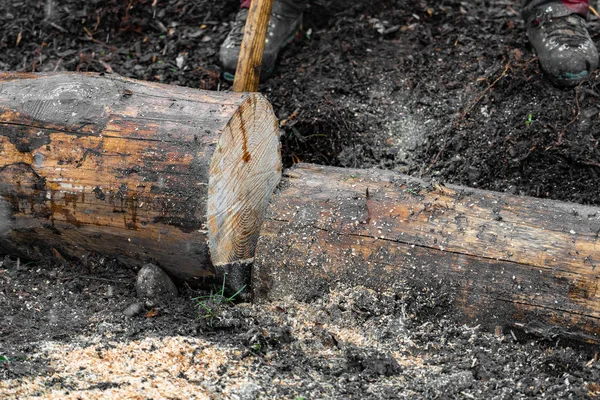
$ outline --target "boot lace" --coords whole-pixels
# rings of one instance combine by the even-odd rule
[[[550,18],[542,20],[539,25],[544,26],[547,30],[547,37],[549,40],[569,46],[579,46],[588,42],[589,38],[585,20],[582,17],[574,15],[570,15],[565,17],[553,19]]]
[[[228,46],[233,47],[240,47],[243,39],[244,29],[248,14],[248,9],[244,8],[238,11],[236,18],[232,23],[232,27],[227,37]]]

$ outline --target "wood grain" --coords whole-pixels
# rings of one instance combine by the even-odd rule
[[[600,247],[598,240],[600,229],[600,208],[510,195],[454,186],[431,185],[419,180],[388,171],[370,170],[352,170],[299,164],[287,172],[281,189],[274,198],[259,241],[254,284],[255,295],[264,298],[278,298],[292,295],[302,298],[310,297],[315,288],[325,288],[341,284],[360,284],[379,290],[391,289],[396,282],[405,281],[421,290],[437,292],[448,299],[458,320],[475,325],[480,324],[493,330],[497,326],[600,344]]]
[[[263,55],[268,25],[270,20],[273,0],[253,0],[248,11],[248,16],[246,22],[235,75],[233,87],[233,91],[238,92],[257,92],[260,78]]]
[[[0,251],[35,259],[58,253],[64,257],[80,257],[92,251],[116,257],[125,263],[137,265],[150,261],[155,262],[177,277],[201,281],[214,275],[213,260],[222,263],[251,258],[268,198],[281,174],[277,120],[268,101],[261,94],[211,92],[94,74],[60,74],[40,75],[7,73],[0,76]]]

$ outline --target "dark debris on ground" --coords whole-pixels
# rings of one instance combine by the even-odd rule
[[[212,305],[211,318],[207,318],[206,310],[190,299],[200,297],[203,293],[184,288],[181,297],[167,303],[148,305],[142,314],[130,318],[121,312],[135,300],[134,272],[100,256],[92,256],[79,265],[31,266],[5,258],[0,269],[0,354],[10,361],[0,364],[0,378],[9,379],[40,375],[52,376],[52,365],[41,350],[46,340],[70,343],[89,339],[90,343],[80,342],[80,346],[103,346],[90,338],[105,337],[106,345],[152,337],[197,336],[216,344],[240,349],[241,358],[248,358],[256,376],[254,386],[266,398],[303,398],[408,399],[521,399],[525,398],[582,399],[600,395],[600,362],[593,348],[573,348],[559,343],[518,337],[509,331],[494,334],[481,331],[478,327],[455,324],[434,294],[417,293],[402,284],[384,294],[360,287],[336,289],[309,303],[301,303],[290,299],[268,303],[248,304],[221,303]],[[222,383],[198,382],[199,387],[210,387],[215,394],[236,383],[224,373]],[[273,383],[275,376],[282,381],[289,379],[299,383],[297,387]]]
[[[557,89],[546,81],[528,47],[516,0],[477,1],[369,1],[313,0],[305,16],[305,38],[294,43],[282,54],[274,77],[260,86],[283,122],[283,153],[286,166],[301,161],[352,167],[381,167],[467,186],[600,205],[599,102],[598,73],[575,89]],[[23,265],[7,258],[0,268],[0,357],[0,379],[51,373],[44,358],[29,359],[41,340],[68,341],[77,334],[112,334],[125,341],[151,336],[196,335],[240,347],[265,370],[264,381],[257,382],[268,398],[441,398],[510,399],[528,398],[573,399],[600,396],[600,363],[593,349],[577,349],[555,342],[542,342],[505,332],[498,336],[480,331],[477,327],[457,326],[435,305],[436,300],[412,292],[379,294],[359,288],[328,294],[307,304],[282,302],[272,305],[217,305],[215,318],[207,318],[191,299],[203,294],[187,289],[173,302],[159,307],[146,303],[141,314],[128,318],[121,312],[135,302],[134,273],[98,255],[74,265]],[[133,78],[212,90],[228,90],[230,85],[219,76],[218,49],[236,12],[237,1],[177,0],[94,0],[83,2],[77,0],[7,1],[0,11],[0,71],[45,72],[71,71],[113,73]],[[273,385],[271,374],[301,377],[305,385],[295,389]],[[371,337],[373,342],[361,345],[340,337],[338,331],[348,327]],[[401,353],[423,361],[420,368],[398,364],[395,356]],[[302,313],[306,325],[300,328],[294,321]],[[589,23],[595,40],[599,21]]]

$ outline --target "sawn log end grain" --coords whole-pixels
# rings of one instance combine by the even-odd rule
[[[261,94],[212,92],[95,74],[25,74],[5,73],[0,77],[0,252],[38,259],[57,253],[64,257],[79,257],[91,251],[115,257],[134,266],[153,261],[178,278],[204,280],[215,275],[213,264],[220,265],[252,258],[267,200],[279,179],[281,168],[277,120],[268,101]]]

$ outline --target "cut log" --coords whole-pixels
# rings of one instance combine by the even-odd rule
[[[298,165],[286,172],[282,188],[274,197],[259,239],[253,281],[255,297],[273,299],[288,296],[307,298],[338,284],[361,285],[378,290],[392,289],[397,282],[406,282],[419,290],[437,293],[439,298],[446,299],[458,321],[496,330],[500,327],[600,344],[600,208],[517,196],[455,186],[431,185],[419,180],[388,171],[372,170],[354,170],[306,165]]]
[[[80,257],[92,251],[135,265],[154,262],[178,278],[201,280],[214,275],[214,267],[251,262],[267,202],[281,175],[278,124],[270,103],[260,94],[211,92],[109,76],[70,73],[45,75],[0,73],[0,204],[0,251],[33,259],[59,253],[61,257]]]

